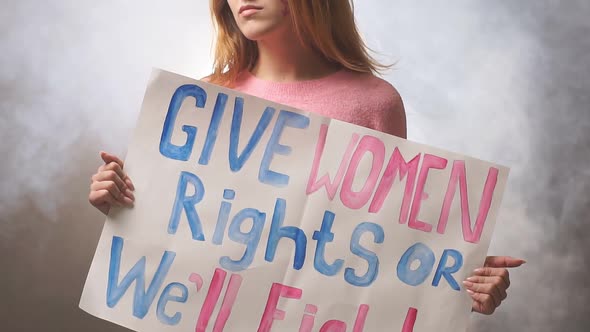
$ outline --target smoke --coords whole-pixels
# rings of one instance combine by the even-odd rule
[[[511,167],[511,175],[490,252],[494,254],[518,256],[528,260],[528,264],[512,272],[512,285],[508,299],[492,317],[475,316],[470,331],[554,331],[560,329],[579,331],[590,325],[588,305],[590,292],[584,277],[588,274],[590,243],[587,225],[590,212],[590,179],[587,165],[590,160],[590,62],[587,55],[590,51],[589,23],[590,4],[584,1],[560,2],[554,1],[500,2],[462,1],[457,3],[396,1],[378,5],[373,2],[357,2],[357,13],[370,45],[380,53],[399,55],[397,68],[387,76],[397,86],[405,100],[408,117],[409,139],[465,153]],[[374,21],[384,13],[389,13],[388,20]]]
[[[11,5],[0,25],[2,33],[2,54],[0,70],[0,93],[2,144],[5,156],[2,167],[3,175],[0,208],[5,211],[15,208],[24,196],[30,196],[49,219],[56,222],[56,209],[69,198],[59,195],[60,189],[54,186],[60,178],[67,182],[68,176],[80,172],[76,165],[69,162],[75,151],[83,151],[98,157],[98,147],[122,154],[140,107],[146,83],[152,66],[163,67],[194,76],[208,72],[211,31],[207,4],[188,1],[167,4],[156,2],[127,1],[122,3],[115,1],[62,1],[44,4],[33,1],[18,1]],[[95,138],[93,151],[78,144],[81,138]],[[5,230],[14,221],[4,221],[0,233],[5,237],[10,235],[10,230]],[[82,170],[89,177],[89,170]]]
[[[509,297],[492,317],[474,315],[471,331],[580,331],[590,325],[588,273],[590,245],[587,223],[590,212],[590,82],[590,38],[590,3],[584,0],[561,2],[552,0],[427,2],[356,0],[355,7],[361,31],[381,61],[398,63],[384,77],[395,85],[403,97],[407,111],[409,139],[511,166],[511,174],[490,253],[523,257],[529,263],[513,272]],[[76,305],[99,233],[101,216],[86,203],[89,178],[99,164],[98,151],[102,149],[124,156],[128,138],[138,113],[151,67],[159,67],[192,77],[206,76],[210,68],[211,26],[207,1],[108,1],[68,0],[49,2],[26,0],[3,3],[0,19],[0,151],[3,157],[0,166],[0,264],[11,267],[0,278],[8,309],[0,314],[0,320],[16,322],[9,330],[34,330],[42,326],[52,331],[79,330],[122,330],[84,315]]]

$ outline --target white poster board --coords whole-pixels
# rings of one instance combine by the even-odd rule
[[[83,290],[80,307],[93,315],[138,331],[453,331],[465,331],[472,302],[460,283],[484,262],[508,173],[505,167],[404,140],[383,133],[323,117],[160,70],[155,70],[149,83],[135,132],[129,147],[125,167],[136,187],[134,208],[111,209]]]

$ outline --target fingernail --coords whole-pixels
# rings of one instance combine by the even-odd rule
[[[476,280],[476,278],[474,277],[469,277],[465,279],[471,282],[475,282]]]
[[[125,206],[126,204],[128,207],[132,207],[133,206],[133,202],[130,198],[126,197],[124,199]]]
[[[478,268],[474,270],[474,273],[479,274],[483,272],[484,270],[482,268]]]
[[[132,200],[133,200],[134,202],[135,198],[131,190],[127,189],[126,188],[125,195],[128,197]]]
[[[473,283],[469,281],[465,280],[464,282],[463,280],[463,283],[466,287],[471,288],[473,285]]]
[[[470,294],[472,295],[476,293],[475,292],[469,289],[465,290]]]

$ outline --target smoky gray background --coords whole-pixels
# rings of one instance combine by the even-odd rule
[[[473,313],[470,331],[587,331],[590,324],[590,233],[588,229],[590,182],[590,0],[494,0],[418,1],[402,0],[356,0],[357,21],[369,45],[379,54],[377,58],[397,65],[384,76],[401,92],[407,110],[409,139],[511,166],[511,175],[489,254],[518,256],[529,261],[523,267],[511,271],[512,284],[508,298],[492,317]],[[66,0],[54,1],[1,1],[0,17],[0,188],[0,330],[5,331],[122,331],[126,330],[88,315],[77,306],[105,217],[87,203],[90,177],[101,163],[97,153],[102,149],[124,156],[152,66],[159,67],[192,77],[204,77],[211,68],[212,33],[207,0],[144,1],[111,1]]]

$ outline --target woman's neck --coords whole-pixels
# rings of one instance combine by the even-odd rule
[[[290,82],[317,79],[333,73],[339,70],[340,66],[331,63],[315,51],[301,44],[294,31],[290,30],[288,31],[278,31],[271,36],[267,36],[264,40],[257,41],[258,53],[258,58],[256,64],[252,70],[252,74],[261,79],[270,81],[281,82]]]

